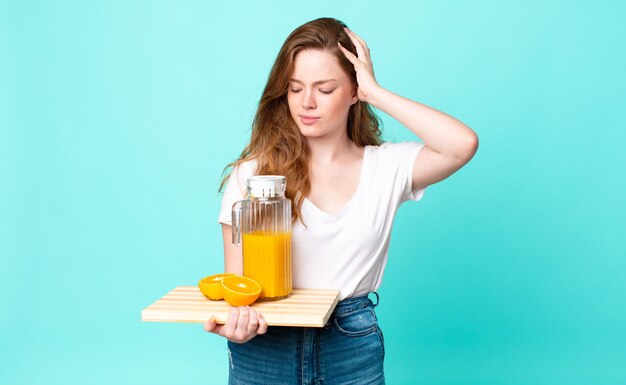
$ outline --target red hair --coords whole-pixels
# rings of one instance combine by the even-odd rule
[[[257,161],[256,175],[286,175],[287,185],[286,196],[293,201],[292,220],[301,219],[301,204],[310,191],[308,160],[308,151],[305,139],[291,116],[287,100],[287,95],[290,77],[293,72],[295,56],[301,51],[310,49],[326,51],[336,56],[341,67],[350,79],[355,91],[358,86],[355,68],[339,49],[337,42],[356,55],[356,49],[344,29],[346,25],[341,21],[331,18],[320,18],[307,23],[294,30],[287,38],[283,44],[272,67],[253,122],[250,143],[246,146],[237,160],[226,166],[225,171],[242,163],[253,159]],[[378,118],[368,104],[359,100],[350,107],[347,123],[348,136],[359,148],[368,145],[378,145],[382,142]],[[223,179],[220,187],[221,191],[230,175],[230,171]]]

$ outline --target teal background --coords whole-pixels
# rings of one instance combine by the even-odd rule
[[[192,285],[202,276],[221,271],[223,265],[217,189],[222,168],[237,156],[247,141],[253,112],[276,54],[290,30],[321,15],[341,18],[371,46],[377,78],[384,87],[460,118],[477,132],[482,143],[474,160],[451,178],[429,188],[422,202],[402,205],[396,220],[378,315],[386,337],[386,371],[388,384],[625,384],[626,380],[626,192],[624,141],[626,6],[620,1],[505,1],[308,2],[110,1],[1,1],[0,14],[0,384],[222,384],[227,380],[226,343],[195,324],[141,323],[140,310],[177,285]],[[385,138],[394,141],[416,138],[384,113]]]

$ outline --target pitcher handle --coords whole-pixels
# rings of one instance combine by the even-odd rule
[[[233,204],[232,209],[232,242],[233,246],[239,246],[241,242],[241,216],[243,204],[246,201],[238,201]]]

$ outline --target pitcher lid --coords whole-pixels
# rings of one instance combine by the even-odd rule
[[[264,198],[277,197],[285,196],[286,186],[286,177],[278,175],[260,175],[256,176],[252,176],[247,178],[247,188],[250,195],[255,198],[266,197]]]

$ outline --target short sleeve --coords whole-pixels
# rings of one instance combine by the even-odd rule
[[[381,193],[376,198],[382,202],[387,202],[394,207],[409,200],[418,201],[424,196],[425,188],[416,191],[412,191],[412,177],[415,161],[424,144],[417,142],[405,141],[399,143],[385,142],[378,146],[368,146],[372,159],[369,172],[372,182],[367,186],[374,191],[378,191]]]
[[[235,202],[242,200],[246,198],[246,192],[247,178],[254,175],[254,171],[255,167],[253,161],[244,162],[233,169],[226,184],[223,195],[221,209],[217,222],[228,225],[232,225],[232,207]]]
[[[393,186],[393,200],[402,203],[410,200],[417,201],[421,199],[424,194],[425,188],[415,191],[412,190],[413,186],[413,169],[415,165],[415,160],[424,146],[421,142],[404,142],[396,143],[386,142],[379,146],[380,159],[385,165],[385,169],[389,171],[389,181]]]
[[[403,183],[401,199],[401,202],[412,200],[413,201],[418,201],[423,197],[426,187],[420,189],[415,191],[412,190],[412,178],[415,162],[419,153],[425,145],[418,142],[410,142],[406,141],[397,144],[396,146],[398,153],[399,180]]]

